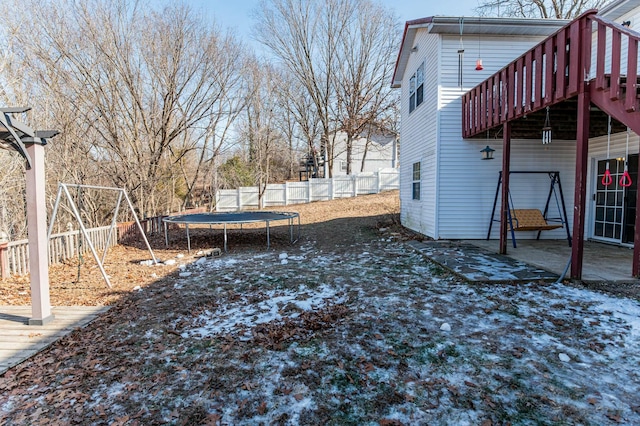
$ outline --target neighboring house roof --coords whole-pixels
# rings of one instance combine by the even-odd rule
[[[603,7],[598,11],[598,15],[599,15],[607,19],[614,20],[640,6],[638,1],[621,0],[617,0],[609,3]]]
[[[434,16],[406,22],[401,45],[396,63],[391,85],[392,89],[401,87],[402,80],[409,57],[414,44],[417,31],[422,28],[427,29],[429,33],[459,35],[462,20],[462,36],[473,34],[491,35],[536,36],[549,36],[567,24],[570,20],[541,19],[470,17],[457,17]]]
[[[363,138],[367,138],[371,141],[383,146],[395,140],[397,135],[396,133],[389,129],[376,127],[377,126],[370,126],[365,128],[361,133],[360,131],[359,137]]]
[[[370,135],[369,138],[370,141],[375,143],[381,146],[384,146],[394,141],[397,138],[393,135],[387,134],[376,133]],[[367,135],[362,135],[363,139]]]

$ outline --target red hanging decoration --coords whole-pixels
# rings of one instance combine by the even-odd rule
[[[602,185],[607,186],[611,185],[613,181],[612,176],[609,170],[609,166],[607,163],[607,167],[601,181]]]
[[[630,187],[632,184],[632,180],[627,170],[625,170],[619,181],[619,185],[622,187]]]

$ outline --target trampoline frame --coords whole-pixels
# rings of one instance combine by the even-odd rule
[[[290,239],[292,245],[300,239],[300,214],[296,212],[260,211],[241,211],[239,212],[211,213],[201,213],[180,215],[163,218],[165,241],[165,245],[169,246],[168,231],[168,223],[183,224],[185,225],[189,254],[191,250],[189,227],[190,224],[207,225],[223,225],[224,237],[224,251],[228,252],[227,224],[239,224],[242,231],[242,225],[246,223],[256,223],[265,222],[267,246],[268,250],[270,247],[270,222],[288,220]],[[189,218],[196,216],[210,216],[211,220],[201,221],[189,221]],[[235,220],[227,218],[234,215],[240,216],[248,214],[249,218]],[[297,234],[294,240],[294,221],[297,217]],[[271,217],[265,218],[263,216],[275,215],[282,216],[275,218]],[[220,218],[226,217],[224,220]]]

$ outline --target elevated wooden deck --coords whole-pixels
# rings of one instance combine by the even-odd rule
[[[503,137],[502,164],[503,181],[501,210],[500,253],[506,254],[510,152],[512,130],[528,116],[542,115],[536,113],[556,105],[564,107],[564,115],[575,117],[576,163],[572,244],[571,278],[582,278],[586,213],[589,138],[594,136],[591,126],[592,117],[608,116],[617,120],[619,126],[640,134],[640,101],[638,68],[640,33],[597,15],[597,10],[589,10],[544,40],[462,96],[462,137],[467,138],[483,135],[500,126]],[[640,277],[640,210],[635,216],[634,248],[632,272],[633,277]],[[540,140],[540,131],[528,136],[517,133],[519,138]],[[640,190],[635,203],[640,206]],[[598,112],[591,111],[594,104]]]
[[[464,95],[462,101],[462,133],[465,138],[473,137],[505,123],[521,118],[570,99],[585,91],[590,92],[590,102],[640,135],[640,106],[638,65],[640,34],[614,22],[606,20],[597,15],[595,9],[585,13],[528,51]],[[595,73],[591,67],[595,63]]]
[[[50,323],[43,326],[26,325],[31,313],[31,306],[0,306],[0,375],[12,367],[26,360],[44,349],[59,339],[77,328],[85,326],[96,318],[101,313],[107,311],[109,307],[99,306],[95,307],[91,306],[56,307],[52,308],[55,319]]]

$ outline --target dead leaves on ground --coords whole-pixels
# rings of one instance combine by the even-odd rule
[[[295,318],[287,317],[280,321],[275,321],[255,326],[251,331],[253,341],[258,344],[269,349],[276,350],[282,349],[283,343],[292,340],[301,340],[310,338],[317,332],[329,329],[332,325],[346,316],[349,310],[344,304],[336,304],[317,311],[305,311]]]

